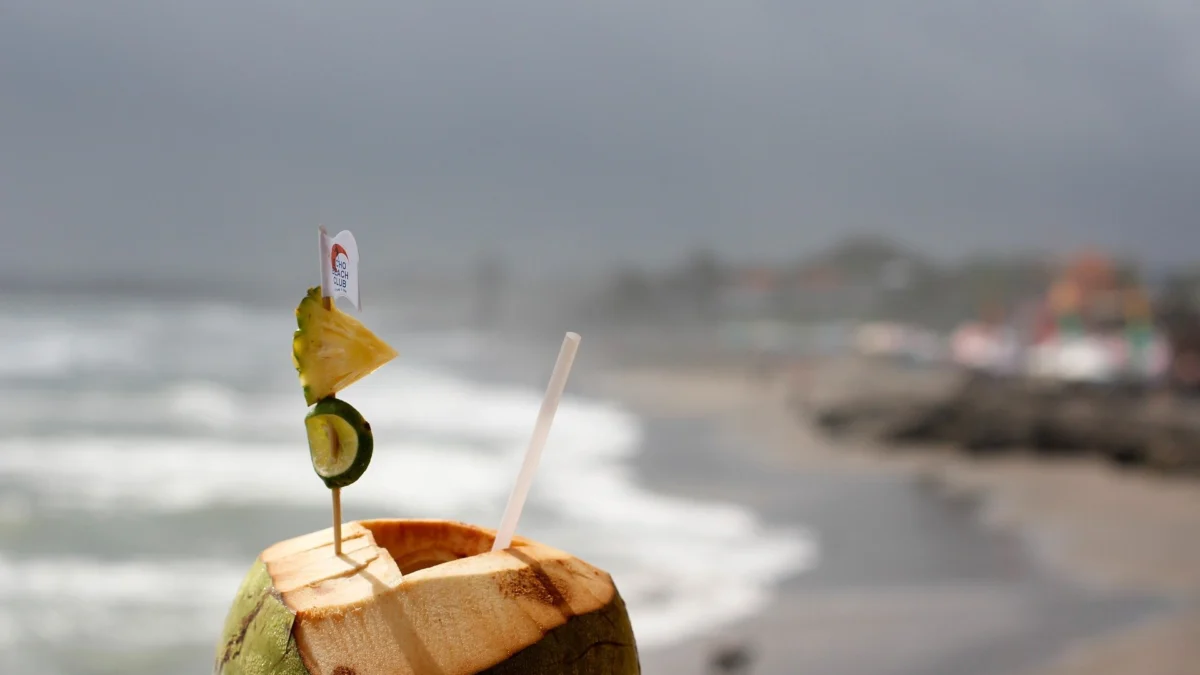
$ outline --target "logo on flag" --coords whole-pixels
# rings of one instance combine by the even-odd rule
[[[332,298],[344,297],[348,299],[355,308],[361,310],[358,282],[358,249],[351,231],[343,230],[331,238],[322,226],[319,231],[320,242],[322,277],[322,295]]]
[[[334,290],[342,294],[346,294],[349,282],[349,256],[344,247],[340,244],[333,244],[331,251],[331,271]]]

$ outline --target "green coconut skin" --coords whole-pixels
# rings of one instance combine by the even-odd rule
[[[264,563],[259,558],[248,573],[239,589],[228,614],[218,647],[213,671],[214,675],[309,675],[302,661],[292,633],[295,616],[282,602],[274,590],[272,581]]]

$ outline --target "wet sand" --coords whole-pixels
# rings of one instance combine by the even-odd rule
[[[838,444],[819,435],[790,410],[782,386],[751,380],[743,370],[687,368],[612,371],[601,383],[605,390],[650,415],[676,441],[690,429],[703,452],[649,449],[642,469],[656,489],[730,499],[753,506],[772,522],[814,528],[823,551],[819,567],[784,585],[771,608],[724,633],[644,655],[646,673],[706,673],[705,655],[723,642],[744,640],[756,650],[756,673],[830,672],[844,674],[996,674],[1047,675],[1087,673],[1194,674],[1200,657],[1200,485],[1121,470],[1088,461],[1047,461],[1036,458],[979,461],[936,450],[917,452]],[[834,393],[847,374],[825,364],[804,374],[814,391]],[[891,380],[890,386],[920,396],[919,383]]]

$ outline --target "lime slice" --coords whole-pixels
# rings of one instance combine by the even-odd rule
[[[371,460],[373,448],[373,436],[369,425],[358,411],[342,400],[332,397],[328,397],[319,401],[306,417],[305,422],[313,468],[330,489],[345,487],[356,481],[366,470]]]

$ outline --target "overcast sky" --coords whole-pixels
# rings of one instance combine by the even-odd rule
[[[140,270],[181,274],[295,270],[314,248],[316,224],[354,229],[370,265],[410,266],[474,257],[479,250],[503,250],[525,268],[671,259],[703,243],[741,257],[800,255],[851,231],[881,231],[949,256],[984,247],[1064,249],[1085,241],[1167,261],[1200,256],[1200,4],[1194,0],[876,0],[819,2],[767,0],[413,2],[0,0],[0,261],[9,273],[62,265],[81,275]]]

